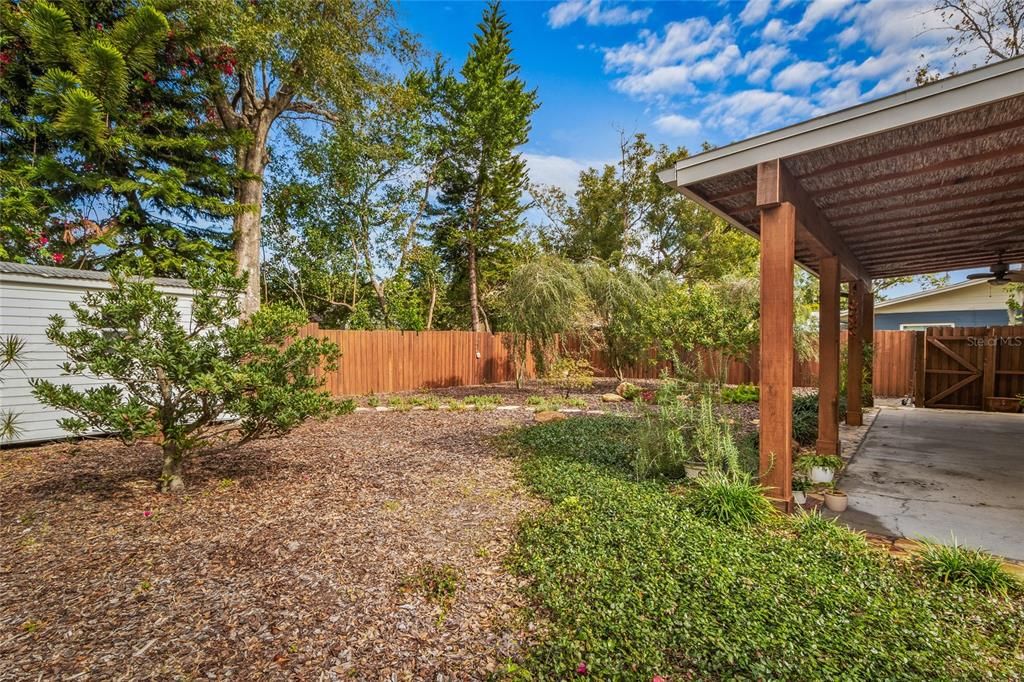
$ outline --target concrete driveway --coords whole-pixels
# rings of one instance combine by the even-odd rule
[[[864,441],[839,483],[849,496],[849,507],[841,519],[852,527],[884,535],[926,538],[948,543],[953,535],[963,545],[983,548],[996,555],[1019,560],[1024,558],[1024,414],[1003,414],[930,409],[882,408]]]

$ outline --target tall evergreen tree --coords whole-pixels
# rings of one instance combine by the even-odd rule
[[[181,274],[185,261],[219,257],[216,247],[207,239],[215,233],[201,228],[229,214],[232,167],[228,163],[229,138],[194,113],[203,109],[195,77],[194,35],[175,18],[172,2],[158,5],[128,0],[100,0],[88,3],[72,0],[29,0],[0,7],[0,66],[3,72],[0,108],[0,176],[5,190],[0,198],[0,258],[101,268],[114,262],[143,261],[158,274]]]
[[[468,57],[461,71],[462,79],[453,87],[448,147],[451,152],[440,170],[441,186],[440,206],[441,214],[436,235],[451,270],[466,282],[471,326],[476,331],[482,330],[481,269],[523,226],[524,205],[521,198],[528,182],[525,160],[516,150],[528,141],[531,114],[538,108],[536,92],[528,89],[518,76],[519,68],[511,59],[510,28],[497,0],[493,0],[485,10]]]

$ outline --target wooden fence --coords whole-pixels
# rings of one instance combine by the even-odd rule
[[[430,388],[497,383],[515,380],[515,368],[504,334],[480,333],[460,331],[431,331],[427,332],[323,330],[311,323],[300,331],[300,336],[320,336],[337,344],[343,352],[337,370],[326,374],[326,386],[332,394],[341,396],[408,391]],[[900,397],[911,394],[914,377],[914,332],[875,331],[874,371],[875,395]],[[702,358],[706,374],[724,367],[723,375],[728,384],[755,383],[759,380],[758,355],[755,347],[748,362],[737,358],[723,360],[718,354],[703,353]],[[794,363],[794,382],[796,386],[817,387],[818,363],[814,360]],[[625,372],[627,378],[656,379],[668,364],[645,361],[628,367]],[[612,377],[614,373],[601,352],[595,351],[589,356],[598,376]],[[535,368],[530,360],[526,372],[527,378],[535,378]],[[680,359],[688,363],[695,358],[684,354]]]

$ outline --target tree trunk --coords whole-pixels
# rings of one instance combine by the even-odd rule
[[[477,253],[475,243],[469,242],[468,247],[469,295],[471,311],[472,330],[475,332],[480,332],[480,320],[478,296],[477,275],[477,264],[476,260]]]
[[[434,312],[436,304],[437,292],[437,286],[432,284],[428,312],[428,316],[426,326],[427,331],[432,329]]]
[[[176,492],[184,489],[184,482],[182,476],[182,456],[175,441],[171,440],[165,440],[162,445],[163,457],[163,464],[159,487],[160,492]]]
[[[236,202],[246,208],[234,217],[233,226],[236,273],[245,279],[245,286],[240,302],[242,317],[248,317],[260,308],[260,270],[261,218],[263,198],[263,180],[266,161],[266,137],[269,126],[261,126],[255,133],[253,141],[239,150],[237,163],[244,176],[239,181],[236,190]]]

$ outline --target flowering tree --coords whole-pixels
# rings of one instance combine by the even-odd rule
[[[220,257],[213,231],[192,227],[199,221],[211,222],[228,215],[233,168],[228,157],[231,139],[220,127],[200,120],[202,84],[196,77],[194,44],[200,39],[173,13],[160,11],[169,4],[140,3],[129,0],[83,3],[70,0],[26,0],[0,4],[0,185],[0,259],[47,264],[91,267],[142,260],[157,274],[180,275],[185,262]]]
[[[319,363],[334,369],[339,353],[337,346],[319,338],[295,338],[298,327],[306,321],[302,314],[282,306],[268,306],[238,325],[231,322],[239,317],[238,297],[243,282],[220,272],[193,270],[190,282],[195,291],[189,322],[183,322],[175,297],[160,293],[152,282],[115,272],[111,289],[87,293],[80,304],[71,305],[76,324],[71,328],[59,314],[52,317],[47,337],[66,352],[65,373],[75,376],[87,375],[110,379],[111,383],[84,389],[44,380],[33,381],[34,394],[41,403],[73,413],[59,424],[73,434],[95,429],[112,433],[127,443],[150,437],[162,446],[163,464],[159,487],[166,492],[184,488],[183,463],[194,457],[211,455],[263,436],[284,434],[310,417],[323,417],[350,407],[319,390],[323,381],[313,373]]]

